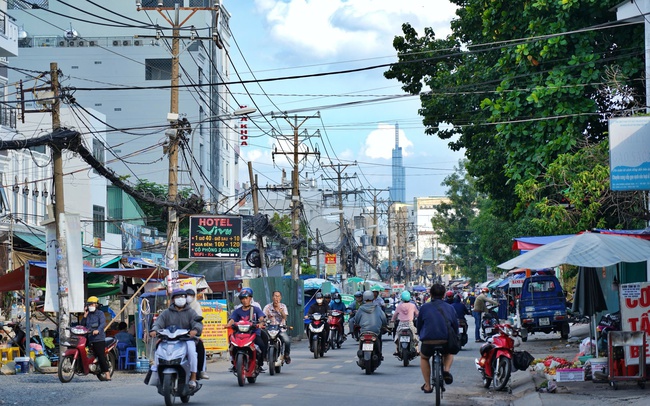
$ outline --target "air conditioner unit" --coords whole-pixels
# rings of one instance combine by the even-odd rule
[[[115,40],[113,42],[112,40],[112,45],[115,46],[119,46],[119,41]]]
[[[75,46],[75,42],[73,41],[69,41],[68,44],[69,47],[73,47]]]
[[[78,40],[80,41],[77,41],[77,46],[82,47],[86,46],[86,42],[82,40]]]
[[[134,40],[133,43],[134,46],[140,46],[142,45],[142,41],[140,40]]]
[[[96,45],[95,41],[91,41],[93,40],[89,41],[89,46],[91,46],[91,47]]]
[[[130,41],[127,40],[123,40],[122,43],[123,46],[127,46],[131,45]]]
[[[66,42],[64,41],[59,41],[58,45],[61,47],[64,47],[66,44]]]

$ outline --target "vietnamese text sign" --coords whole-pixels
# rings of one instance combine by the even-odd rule
[[[650,282],[644,282],[642,283],[623,284],[620,286],[621,292],[620,300],[622,331],[642,331],[646,333],[646,337],[650,336]],[[626,346],[626,365],[638,365],[639,347]],[[646,345],[646,360],[650,355]]]
[[[195,216],[191,216],[189,230],[190,237],[189,250],[189,258],[196,260],[235,259],[241,259],[241,242],[242,226],[241,217],[235,216],[212,216],[199,215]]]
[[[333,253],[326,253],[325,256],[325,264],[336,264],[337,262],[337,254]]]
[[[611,189],[619,191],[636,190],[650,190],[650,117],[621,117],[609,119],[610,170],[610,181]]]
[[[203,331],[201,337],[207,352],[221,352],[228,350],[227,333],[226,327],[227,321],[226,300],[199,300],[203,314]]]

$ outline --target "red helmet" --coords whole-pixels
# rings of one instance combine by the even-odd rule
[[[488,293],[489,292],[489,288],[485,287],[483,289],[482,287],[482,292]]]
[[[453,297],[454,294],[453,291],[449,290],[451,291],[447,291],[445,295],[445,297]]]

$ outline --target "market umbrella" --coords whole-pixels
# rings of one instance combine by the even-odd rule
[[[304,279],[304,289],[319,289],[323,283],[328,282],[330,282],[328,280],[320,278],[312,278],[308,279]]]
[[[584,315],[589,315],[591,318],[590,328],[591,332],[590,336],[596,341],[596,322],[595,313],[602,311],[607,310],[607,306],[598,278],[596,268],[588,267],[581,267],[579,271],[572,311],[577,311]],[[592,355],[595,349],[592,344]]]
[[[597,267],[610,266],[622,262],[635,263],[647,261],[650,257],[650,241],[626,236],[592,233],[589,232],[562,239],[542,246],[503,263],[497,266],[503,269],[510,269],[519,267],[530,269],[538,269],[549,268],[564,264],[586,267]]]
[[[415,292],[425,292],[427,290],[426,287],[425,287],[421,285],[416,285],[411,289]]]

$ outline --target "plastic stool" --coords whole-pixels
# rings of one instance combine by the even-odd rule
[[[11,347],[9,348],[4,348],[0,349],[0,365],[14,360],[15,358],[20,357],[20,348],[18,347]]]
[[[126,350],[126,356],[124,362],[124,366],[123,364],[124,369],[131,369],[132,366],[134,370],[137,366],[137,348],[135,347],[127,347]]]

